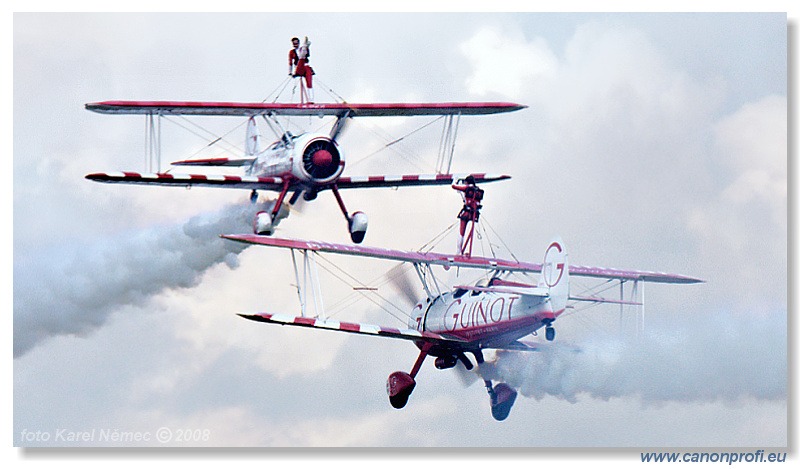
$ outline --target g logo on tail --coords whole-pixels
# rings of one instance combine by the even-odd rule
[[[563,250],[561,246],[558,242],[552,242],[546,251],[542,268],[542,278],[548,287],[555,287],[559,282],[563,275],[565,266],[562,254]]]

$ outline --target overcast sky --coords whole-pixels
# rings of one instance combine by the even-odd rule
[[[14,14],[13,156],[14,280],[13,439],[15,446],[110,445],[106,443],[55,443],[56,432],[198,430],[209,438],[176,446],[687,447],[770,447],[787,445],[787,19],[785,14],[30,14]],[[299,314],[288,251],[222,244],[218,233],[247,230],[247,192],[103,185],[83,179],[96,171],[144,170],[144,119],[139,116],[105,116],[83,110],[84,103],[112,99],[259,101],[273,99],[285,79],[289,37],[307,35],[311,38],[318,101],[333,101],[331,91],[351,102],[509,100],[529,107],[507,115],[461,119],[454,170],[510,173],[511,181],[487,185],[483,219],[516,257],[538,262],[550,237],[562,235],[573,263],[682,273],[708,280],[696,286],[647,285],[646,332],[639,343],[620,333],[618,310],[577,312],[557,321],[559,341],[584,347],[582,356],[498,357],[497,370],[522,393],[506,422],[492,421],[485,389],[474,375],[424,365],[407,408],[399,411],[389,406],[383,385],[390,372],[410,369],[418,352],[411,343],[252,323],[235,316],[239,310]],[[461,199],[447,188],[345,192],[348,208],[370,214],[366,245],[415,250],[453,223]],[[350,174],[433,172],[441,127],[437,122],[391,150],[375,150],[429,121],[423,118],[356,121],[342,137]],[[348,242],[345,223],[327,192],[280,225],[280,236]],[[401,323],[369,301],[341,303],[352,292],[328,275],[323,281],[328,307],[341,305],[334,318],[397,326]],[[165,162],[193,156],[207,145],[177,120],[163,123]],[[368,283],[394,265],[328,256],[326,260]],[[198,121],[221,135],[242,123],[235,118]],[[240,146],[245,134],[241,126],[225,138]],[[388,287],[380,293],[403,305],[402,295]],[[29,435],[36,431],[54,435],[48,442]],[[308,118],[299,124],[315,129],[321,122]]]

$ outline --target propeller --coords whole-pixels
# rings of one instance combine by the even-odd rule
[[[407,265],[401,263],[389,270],[386,274],[387,280],[402,296],[410,306],[416,305],[418,303],[419,287],[416,286],[412,278],[411,273]]]

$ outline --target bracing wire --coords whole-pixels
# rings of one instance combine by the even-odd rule
[[[226,140],[226,137],[246,124],[247,120],[242,122],[221,136],[218,136],[213,132],[203,127],[189,119],[183,116],[178,116],[181,120],[205,133],[204,135],[192,129],[192,128],[177,121],[164,116],[167,121],[206,141],[211,136],[215,138],[207,144],[190,155],[185,159],[190,159],[205,150],[219,143],[224,143],[229,148],[223,148],[223,151],[243,153],[243,149],[238,145]]]
[[[270,102],[274,103],[278,100],[280,96],[293,78],[292,76],[287,76],[276,88],[272,92],[268,94],[268,97],[263,99],[261,103],[266,103],[270,96],[275,93],[278,89],[280,89],[275,96],[275,98]]]
[[[421,167],[415,162],[409,159],[417,155],[407,155],[394,146],[398,143],[433,124],[445,116],[439,116],[398,138],[397,137],[361,158],[348,165],[351,167],[361,163],[375,155],[387,149],[394,151],[405,160],[419,169],[424,171],[424,168]],[[387,141],[390,137],[379,134],[375,128],[369,127],[370,131],[379,138]]]
[[[324,256],[318,255],[318,259],[323,260],[324,262],[343,275],[360,286],[367,286],[332,262],[326,259]],[[402,322],[405,320],[379,302],[375,300],[361,290],[355,290],[361,295],[378,306],[396,319]],[[376,292],[371,292],[376,296],[399,311],[401,311],[408,319],[411,316],[399,307],[381,295]],[[352,288],[354,286],[351,284],[340,275],[321,264],[322,268],[339,280]],[[331,316],[335,313],[331,312]]]

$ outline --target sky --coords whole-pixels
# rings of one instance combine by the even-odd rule
[[[296,447],[580,448],[751,447],[788,446],[787,286],[787,16],[782,13],[623,14],[381,13],[142,14],[14,13],[13,21],[13,446],[116,446],[99,434],[172,434],[167,446]],[[577,358],[565,348],[533,357],[499,353],[486,368],[521,390],[508,421],[492,421],[485,390],[475,375],[424,364],[408,406],[399,412],[388,405],[383,385],[390,372],[410,369],[418,352],[411,343],[250,323],[234,314],[241,311],[300,313],[288,252],[232,245],[216,238],[222,232],[247,231],[251,212],[245,191],[100,185],[83,179],[92,171],[145,170],[142,116],[106,116],[85,111],[84,103],[113,99],[233,101],[273,100],[285,81],[289,37],[310,37],[318,102],[344,97],[348,102],[514,101],[529,108],[505,115],[461,119],[453,170],[511,174],[511,181],[487,185],[482,219],[495,246],[536,263],[552,235],[563,237],[574,264],[675,272],[707,280],[694,286],[647,285],[645,332],[634,338],[629,311],[621,325],[618,309],[577,311],[557,321],[558,341],[584,350]],[[452,224],[462,201],[445,187],[346,192],[348,208],[370,214],[366,245],[416,250]],[[428,122],[425,118],[354,121],[341,138],[349,175],[433,172],[441,126],[437,122],[388,149],[383,146]],[[370,301],[351,301],[351,291],[330,273],[344,271],[366,282],[376,282],[393,264],[330,256],[321,280],[327,306],[337,319],[398,326],[403,324]],[[344,223],[331,195],[323,194],[281,223],[278,236],[348,242]],[[164,161],[221,152],[185,121],[169,121],[163,127]],[[216,118],[199,122],[240,147],[245,135],[240,120]],[[403,305],[402,295],[388,286],[380,293]],[[324,123],[312,117],[294,125],[316,128]],[[162,446],[151,439],[122,446]],[[63,439],[93,433],[91,442]]]

